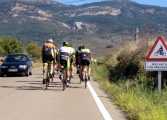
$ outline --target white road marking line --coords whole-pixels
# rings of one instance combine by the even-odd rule
[[[100,111],[103,116],[104,120],[113,120],[108,112],[101,101],[100,100],[95,91],[91,85],[89,81],[88,80],[87,85],[97,105]]]

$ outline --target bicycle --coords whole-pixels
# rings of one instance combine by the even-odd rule
[[[50,80],[51,78],[53,82],[53,76],[51,74],[51,63],[48,62],[47,65],[47,71],[45,85],[46,83],[45,88],[45,89],[49,89],[48,88],[50,82]]]
[[[78,74],[80,79],[80,84],[81,84],[83,80],[81,72],[81,68],[79,66],[78,70]]]
[[[66,88],[66,81],[67,83],[66,78],[66,71],[64,67],[64,65],[62,66],[60,66],[59,71],[59,78],[61,81],[63,85],[63,92]]]
[[[81,67],[84,67],[83,72],[84,73],[80,72],[79,76],[80,78],[80,82],[83,81],[84,81],[85,85],[85,89],[87,86],[88,76],[87,69],[87,65]]]
[[[71,79],[73,78],[72,74],[72,70],[70,68],[70,76],[69,83],[71,83]]]

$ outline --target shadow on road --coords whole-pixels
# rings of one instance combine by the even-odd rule
[[[36,82],[41,83],[41,81],[15,81],[18,82],[25,82],[30,83],[28,82],[38,83]]]
[[[19,90],[42,90],[43,88],[42,87],[30,86],[0,86],[0,87],[5,88],[11,88]]]
[[[2,88],[9,88],[7,89],[11,88],[10,89],[12,88],[18,90],[44,90],[45,88],[45,84],[42,84],[42,81],[16,81],[16,82],[25,84],[26,85],[10,86],[11,85],[5,86],[0,86]],[[48,90],[58,91],[62,91],[62,83],[60,82],[51,82],[48,88]]]

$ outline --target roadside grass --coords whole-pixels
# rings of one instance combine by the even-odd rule
[[[39,60],[35,60],[31,62],[33,62],[32,65],[33,63],[33,68],[41,67],[42,66],[42,62]]]
[[[94,80],[95,80],[99,82],[102,88],[117,105],[121,107],[122,110],[126,112],[131,120],[167,120],[167,100],[166,102],[167,96],[167,89],[165,89],[160,92],[146,88],[146,86],[144,82],[142,83],[137,82],[142,80],[139,79],[144,79],[143,76],[138,77],[135,81],[120,79],[116,81],[118,82],[111,82],[109,79],[109,71],[105,65],[100,65],[94,64],[93,67],[93,71],[92,69]]]

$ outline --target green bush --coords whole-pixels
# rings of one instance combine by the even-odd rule
[[[33,58],[40,59],[41,55],[41,47],[34,43],[31,43],[27,45],[26,49],[27,53],[33,57]]]
[[[93,71],[92,69],[94,79],[97,81],[102,80],[107,80],[109,77],[109,72],[106,66],[104,65],[99,65],[99,67],[96,63],[92,65],[92,67]],[[97,66],[98,66],[98,67],[97,68]]]
[[[14,53],[20,53],[24,52],[23,46],[21,41],[20,41],[13,37],[0,37],[0,47],[1,51],[0,49],[1,53],[0,54],[7,55],[5,54]]]

